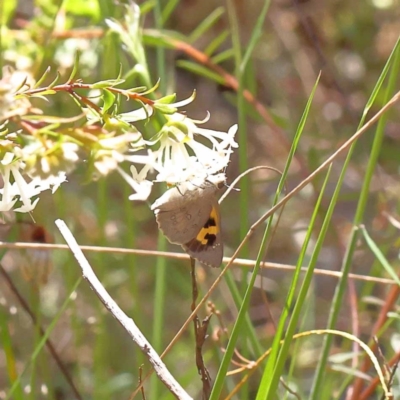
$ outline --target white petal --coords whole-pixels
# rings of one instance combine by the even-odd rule
[[[15,155],[13,153],[9,152],[7,152],[4,156],[1,162],[1,164],[5,165],[9,165],[13,160]]]
[[[138,182],[119,167],[117,167],[117,170],[120,174],[130,186],[134,189],[136,193],[132,195],[128,196],[130,200],[139,200],[146,201],[149,196],[150,195],[153,183],[145,180],[139,183]]]
[[[24,205],[16,209],[13,210],[16,212],[20,212],[24,213],[31,212],[36,206],[39,200],[39,198],[37,198],[33,203],[29,201],[25,203],[24,201]]]

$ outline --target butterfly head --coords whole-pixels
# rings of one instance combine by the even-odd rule
[[[221,173],[214,175],[210,175],[206,178],[206,182],[213,185],[218,189],[222,189],[225,185],[226,181],[226,177],[225,173]]]

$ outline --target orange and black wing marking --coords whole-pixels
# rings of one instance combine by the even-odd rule
[[[192,257],[198,260],[203,265],[214,267],[219,267],[222,261],[223,255],[223,246],[221,238],[221,230],[219,210],[217,201],[212,207],[210,215],[204,225],[200,230],[196,237],[183,245],[184,250]]]

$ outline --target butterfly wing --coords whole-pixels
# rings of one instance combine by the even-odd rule
[[[171,243],[177,244],[181,245],[188,242],[189,239],[195,238],[206,222],[212,210],[212,203],[204,198],[190,198],[185,194],[183,195],[175,188],[169,190],[171,191],[168,200],[161,197],[158,202],[155,203],[152,208],[154,210],[159,228]]]
[[[198,260],[203,265],[214,267],[219,267],[222,261],[223,255],[223,244],[221,236],[221,226],[220,221],[219,204],[215,198],[210,204],[211,210],[203,226],[195,237],[186,243],[182,245],[185,251],[192,257]]]

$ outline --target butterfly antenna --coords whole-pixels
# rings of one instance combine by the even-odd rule
[[[240,192],[240,189],[235,187],[233,187],[230,189],[238,192]],[[227,188],[231,187],[229,186],[231,185],[229,185],[225,182],[224,181],[224,186]]]

